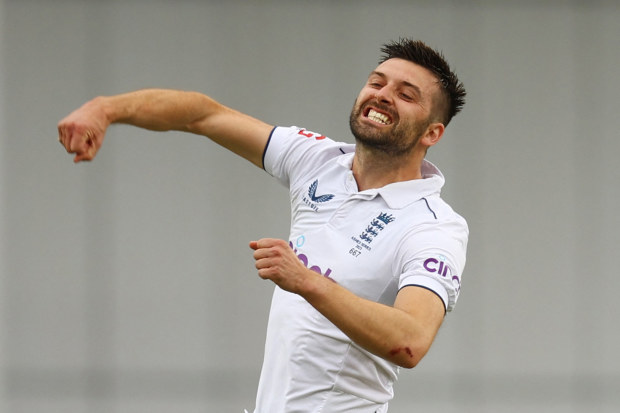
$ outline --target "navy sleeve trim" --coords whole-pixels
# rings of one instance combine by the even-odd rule
[[[429,204],[427,199],[426,198],[422,198],[425,202],[427,206],[427,207],[433,215],[435,219],[437,219],[437,215],[435,213],[431,208]]]
[[[423,288],[433,293],[441,300],[444,305],[444,316],[447,312],[447,304],[439,294],[435,291],[425,286],[416,284],[407,284],[402,287],[398,290],[400,291],[405,288],[408,287],[416,287]]]
[[[267,150],[274,132],[277,127],[276,125],[271,131],[269,135],[268,141],[266,143],[262,156],[262,167],[264,171],[265,169],[265,158]]]

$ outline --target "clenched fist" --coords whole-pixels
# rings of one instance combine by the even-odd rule
[[[107,118],[102,106],[96,98],[73,112],[58,123],[58,137],[59,141],[65,148],[68,153],[75,154],[74,162],[89,161],[93,159],[96,155],[103,142],[106,130],[110,123]]]
[[[251,241],[250,246],[254,251],[255,266],[258,270],[258,274],[261,278],[271,280],[281,288],[287,291],[303,295],[308,288],[310,282],[314,281],[321,276],[313,271],[306,268],[299,259],[286,241],[279,239],[264,238],[257,241]]]

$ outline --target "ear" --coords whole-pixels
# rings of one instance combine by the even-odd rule
[[[445,127],[442,123],[431,123],[428,127],[425,133],[421,139],[421,143],[428,148],[434,145],[439,142],[444,133]]]

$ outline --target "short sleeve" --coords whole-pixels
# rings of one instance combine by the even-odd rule
[[[428,289],[435,293],[442,299],[446,311],[452,311],[456,304],[461,289],[462,273],[465,265],[468,234],[467,224],[460,216],[456,215],[448,220],[439,220],[426,224],[410,233],[399,249],[397,256],[402,265],[402,271],[399,281],[399,290],[408,286],[416,286]]]
[[[323,164],[333,158],[354,150],[354,145],[334,141],[326,136],[293,126],[291,127],[277,127],[273,130],[265,151],[263,162],[265,171],[274,177],[284,185],[289,186],[293,185],[296,181],[313,172]]]

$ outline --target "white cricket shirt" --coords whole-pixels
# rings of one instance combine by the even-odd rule
[[[391,306],[400,288],[413,285],[432,290],[442,299],[447,311],[452,310],[458,298],[468,236],[466,221],[451,209],[439,196],[444,180],[440,170],[425,160],[422,166],[423,179],[394,183],[381,188],[359,192],[351,170],[355,145],[335,142],[321,135],[295,127],[274,129],[264,155],[264,169],[290,189],[291,213],[290,246],[307,267],[331,279],[361,297]],[[397,378],[399,367],[360,348],[301,297],[275,287],[267,331],[264,362],[259,384],[255,413],[338,413],[343,412],[370,413],[387,411],[387,404],[393,396],[393,384]]]

